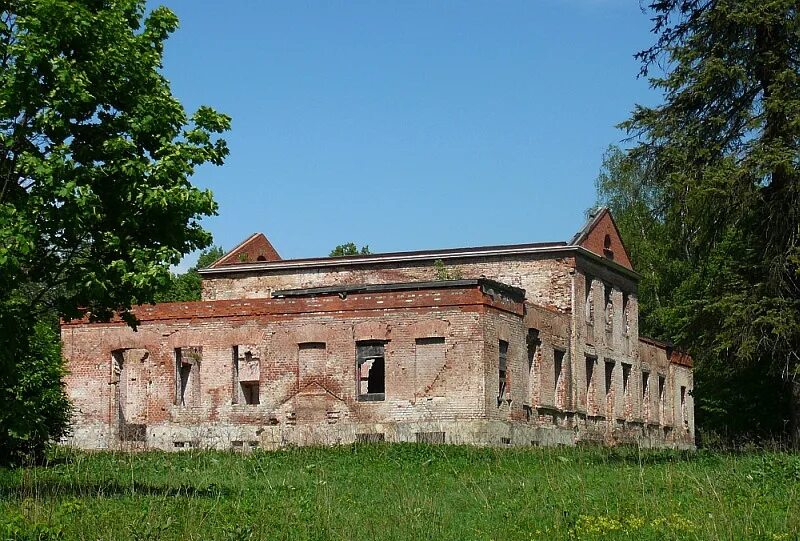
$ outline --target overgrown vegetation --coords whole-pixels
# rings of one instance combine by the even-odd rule
[[[0,377],[0,454],[0,464],[19,464],[41,459],[50,440],[57,440],[67,433],[69,420],[70,406],[64,391],[62,380],[64,373],[60,337],[56,320],[36,320],[29,314],[8,314],[0,312],[0,329],[14,341],[12,349],[0,351]]]
[[[350,242],[344,244],[338,245],[329,253],[329,257],[336,257],[360,255],[366,255],[371,254],[369,247],[369,245],[364,245],[359,249],[355,243]]]
[[[500,449],[402,444],[293,449],[244,455],[216,452],[115,454],[58,452],[49,466],[0,471],[0,533],[11,539],[286,539],[435,539],[440,540],[623,539],[660,540],[713,539],[797,540],[800,532],[800,456],[775,452],[734,454],[690,453],[628,449]]]
[[[434,261],[434,278],[438,281],[455,280],[459,280],[463,277],[462,273],[459,269],[448,267],[441,258]]]

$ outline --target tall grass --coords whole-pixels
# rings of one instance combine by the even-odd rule
[[[644,451],[633,449],[505,449],[397,444],[294,449],[246,454],[200,451],[176,453],[86,453],[60,449],[46,466],[0,471],[0,533],[9,539],[341,539],[345,540],[400,539],[506,540],[525,539],[727,539],[800,540],[800,455],[776,452],[735,454]]]

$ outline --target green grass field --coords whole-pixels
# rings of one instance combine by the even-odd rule
[[[492,449],[404,444],[400,445],[368,445],[258,452],[246,455],[205,451],[177,453],[86,453],[57,450],[47,466],[0,471],[0,533],[4,539],[333,539],[360,540],[418,539],[487,540],[548,539],[724,539],[800,540],[800,455],[781,453],[717,454],[708,452],[686,453],[629,449]]]

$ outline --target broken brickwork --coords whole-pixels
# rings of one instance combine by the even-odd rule
[[[361,441],[405,441],[491,445],[549,445],[587,442],[691,448],[694,436],[691,358],[668,345],[638,337],[637,279],[608,213],[595,215],[573,242],[282,261],[264,236],[254,235],[203,273],[203,301],[137,307],[140,324],[136,332],[118,320],[103,324],[76,321],[62,325],[63,350],[68,362],[67,389],[75,407],[73,444],[88,448],[272,448],[288,445],[347,443]],[[463,278],[436,282],[434,263],[440,259]],[[599,237],[607,253],[593,252]]]

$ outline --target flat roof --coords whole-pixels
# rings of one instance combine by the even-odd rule
[[[282,290],[272,292],[272,298],[285,298],[340,294],[382,292],[438,289],[468,287],[478,287],[499,290],[524,301],[525,295],[525,290],[493,280],[484,278],[476,279],[443,280],[431,281],[407,282],[380,284],[350,284],[319,287]]]

